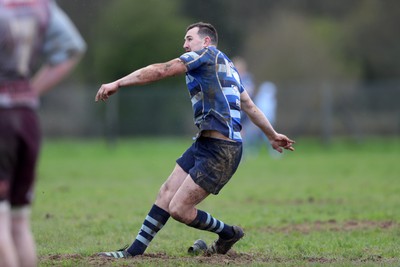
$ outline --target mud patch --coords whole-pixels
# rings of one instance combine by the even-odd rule
[[[252,204],[254,203],[260,205],[268,205],[281,206],[285,206],[310,205],[341,205],[345,202],[344,201],[343,199],[329,199],[331,198],[323,199],[311,197],[310,197],[303,199],[298,198],[294,199],[287,200],[265,199],[257,199],[250,197],[249,197],[244,200],[245,203]]]
[[[380,222],[363,220],[365,221],[356,221],[354,220],[342,222],[338,222],[333,219],[326,221],[317,221],[309,223],[288,225],[283,227],[270,227],[264,228],[264,231],[269,232],[283,232],[287,233],[294,232],[300,232],[306,234],[315,231],[353,231],[360,230],[377,229],[386,230],[398,227],[400,226],[398,223],[391,221],[386,221]]]
[[[76,254],[62,254],[42,256],[38,259],[43,263],[46,262],[56,266],[66,265],[62,262],[73,262],[78,266],[132,266],[145,264],[155,266],[165,266],[188,265],[208,265],[212,266],[229,265],[240,265],[245,266],[259,262],[261,258],[255,255],[243,253],[238,253],[231,251],[225,255],[197,256],[170,256],[164,253],[148,253],[128,259],[117,259],[102,257],[95,255],[93,255],[86,257]]]
[[[299,266],[299,259],[273,258],[261,254],[239,253],[232,251],[225,255],[197,256],[170,256],[164,253],[150,253],[132,258],[126,259],[117,259],[101,257],[94,255],[85,257],[77,254],[68,254],[43,256],[38,259],[46,266],[158,266],[213,266],[247,266],[268,264],[268,266],[276,264],[293,264],[293,266]],[[342,260],[322,257],[303,258],[300,265],[305,266],[308,264],[323,264],[329,266],[332,264],[343,262]],[[369,263],[374,263],[385,264],[398,263],[397,259],[385,259],[380,257],[376,257],[372,259],[361,259],[345,262],[351,266]]]
[[[221,266],[225,265],[236,266],[248,266],[261,264],[278,264],[282,263],[298,265],[299,261],[305,263],[330,265],[331,264],[343,262],[343,259],[316,257],[297,259],[282,258],[270,257],[266,254],[238,253],[232,250],[225,255],[173,256],[164,253],[147,253],[143,255],[127,259],[117,259],[101,257],[97,255],[84,256],[79,254],[60,254],[39,256],[39,262],[44,266],[144,266]],[[286,233],[299,232],[306,234],[316,231],[352,231],[374,229],[386,230],[397,229],[400,227],[399,223],[391,221],[356,221],[354,220],[339,222],[333,219],[326,221],[317,221],[308,223],[291,225],[280,227],[268,227],[261,230],[268,232],[282,232]],[[357,265],[366,263],[399,264],[398,258],[386,259],[378,255],[373,255],[366,258],[355,259],[351,261],[344,261],[346,264]]]

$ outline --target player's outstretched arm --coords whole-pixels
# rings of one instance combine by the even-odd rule
[[[288,150],[295,151],[292,145],[296,142],[284,135],[276,132],[269,121],[265,115],[254,103],[251,99],[245,90],[241,95],[241,108],[247,115],[254,124],[262,130],[269,140],[273,148],[282,154],[283,148]]]
[[[139,69],[120,79],[113,82],[107,84],[103,84],[98,91],[95,98],[96,102],[100,100],[105,101],[113,94],[117,92],[120,87],[142,85],[154,82],[165,78],[174,76],[185,73],[187,70],[185,64],[179,59],[177,58],[170,61],[163,63],[159,63],[153,64],[143,68]]]

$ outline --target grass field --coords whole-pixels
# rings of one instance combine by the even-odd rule
[[[100,140],[45,140],[38,172],[39,177],[32,217],[34,233],[41,266],[214,266],[218,265],[265,266],[400,266],[400,139],[369,139],[359,143],[347,141],[336,141],[328,147],[312,140],[297,140],[296,152],[288,152],[280,159],[272,159],[264,149],[258,157],[245,157],[236,174],[219,195],[210,197],[199,207],[227,223],[240,225],[245,229],[246,235],[227,256],[188,256],[186,250],[199,237],[209,243],[216,238],[213,234],[196,230],[171,220],[155,238],[144,255],[128,260],[105,260],[94,256],[97,252],[114,250],[132,242],[155,199],[159,187],[173,169],[176,159],[190,144],[190,139],[140,139],[120,140],[115,147],[110,147]]]

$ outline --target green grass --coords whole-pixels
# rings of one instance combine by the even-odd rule
[[[369,139],[359,143],[342,140],[336,141],[330,146],[323,146],[315,140],[297,140],[296,152],[287,152],[281,159],[272,159],[264,149],[258,157],[246,157],[235,175],[218,196],[210,196],[200,207],[228,224],[237,224],[245,229],[246,237],[233,247],[235,252],[227,256],[193,257],[186,255],[187,247],[199,237],[209,243],[216,238],[213,234],[196,230],[171,220],[155,238],[144,256],[129,260],[101,261],[92,256],[97,252],[113,250],[132,242],[155,198],[160,186],[173,169],[176,160],[190,144],[190,139],[142,139],[119,140],[115,147],[108,147],[104,142],[97,140],[45,140],[39,167],[35,203],[32,216],[34,233],[41,266],[195,266],[202,265],[297,266],[400,266],[400,140],[395,138],[387,139]]]

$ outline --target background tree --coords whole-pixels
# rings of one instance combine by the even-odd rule
[[[167,1],[157,0],[142,1],[136,0],[120,0],[116,1],[100,0],[58,0],[74,20],[84,35],[89,45],[89,49],[79,69],[81,79],[89,81],[105,81],[125,73],[126,69],[133,69],[154,61],[160,61],[179,55],[180,51],[175,48],[182,46],[182,34],[187,24],[200,20],[213,23],[219,30],[221,37],[220,48],[230,56],[257,53],[252,51],[256,35],[260,36],[259,46],[278,50],[275,56],[284,55],[279,53],[279,46],[272,47],[271,42],[289,43],[298,58],[312,49],[304,43],[306,37],[320,50],[325,50],[325,55],[334,66],[335,72],[349,72],[348,76],[355,76],[365,80],[394,79],[400,76],[400,38],[397,32],[397,25],[400,25],[400,0],[356,0],[352,1],[340,0],[307,0],[301,1],[283,0],[279,1],[267,0],[229,0],[213,0],[193,1],[171,0]],[[298,36],[290,27],[291,22],[295,28],[301,27],[306,36]],[[260,38],[267,33],[275,35],[273,41],[267,36]],[[300,72],[294,77],[304,75],[304,69],[296,68]],[[262,64],[255,59],[248,63],[256,65]],[[296,34],[297,38],[287,38],[290,33]],[[301,24],[296,26],[294,20]]]
[[[378,108],[392,109],[397,108],[398,82],[400,75],[400,39],[397,28],[400,23],[400,0],[304,0],[300,1],[288,0],[204,0],[200,1],[182,0],[151,0],[147,1],[131,0],[57,0],[75,22],[88,44],[88,50],[73,77],[83,86],[73,86],[83,88],[92,101],[92,92],[99,84],[113,80],[126,74],[130,71],[154,62],[164,61],[180,55],[183,51],[182,47],[184,31],[188,24],[199,21],[210,22],[216,26],[220,35],[219,47],[231,57],[242,56],[247,59],[250,71],[254,73],[257,83],[267,79],[276,82],[283,93],[277,98],[295,101],[285,105],[279,112],[288,127],[303,119],[292,115],[299,111],[321,113],[321,107],[341,103],[340,110],[348,112],[343,116],[348,118],[352,108],[367,108],[373,110],[368,116],[372,121],[385,122],[393,132],[392,121],[400,121],[391,115],[397,113],[378,113]],[[131,127],[124,132],[130,134],[181,133],[184,128],[191,132],[192,118],[187,94],[181,92],[185,89],[184,80],[178,77],[153,85],[157,88],[169,86],[168,90],[141,90],[126,90],[118,96],[120,100],[119,113],[122,127]],[[319,117],[314,116],[314,124],[310,125],[310,119],[298,126],[296,132],[306,131],[314,133],[318,131]],[[323,84],[328,84],[335,92],[322,98]],[[335,111],[331,108],[325,108],[326,113]],[[157,128],[155,121],[163,123]],[[373,127],[383,128],[372,122]],[[149,103],[153,103],[155,107],[149,107]]]
[[[367,81],[400,79],[400,37],[398,28],[400,24],[400,1],[392,0],[366,0],[360,2],[356,9],[343,22],[343,27],[346,33],[345,39],[346,45],[344,48],[349,58],[357,61],[362,69],[362,80]]]

